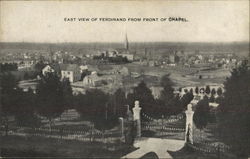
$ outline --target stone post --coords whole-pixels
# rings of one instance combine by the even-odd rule
[[[137,130],[137,137],[141,137],[141,123],[140,114],[141,108],[139,106],[139,101],[135,101],[135,105],[133,109],[133,118],[135,122],[136,120]]]
[[[185,112],[186,116],[186,125],[185,138],[185,142],[189,142],[189,143],[193,144],[193,133],[192,135],[193,129],[193,117],[194,111],[192,109],[192,104],[188,104],[187,109]]]
[[[124,135],[124,120],[121,116],[119,119],[121,127],[121,136],[123,139]]]

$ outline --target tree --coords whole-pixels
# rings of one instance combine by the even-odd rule
[[[189,92],[192,94],[193,94],[193,89],[191,88]]]
[[[208,94],[210,94],[211,91],[210,86],[207,85],[205,89],[205,93]]]
[[[37,63],[36,63],[34,67],[36,71],[40,74],[42,70],[46,65],[42,60],[40,61]]]
[[[23,79],[26,80],[28,80],[30,78],[28,73],[26,72],[25,71]]]
[[[177,90],[180,92],[182,92],[182,88],[181,87]]]
[[[17,105],[16,100],[18,99],[17,92],[17,84],[18,82],[13,75],[8,72],[9,73],[1,73],[0,76],[0,92],[1,110],[1,119],[3,123],[5,126],[6,135],[8,135],[8,124],[9,126],[8,116],[11,116],[16,115],[17,111],[16,112]]]
[[[220,86],[217,90],[217,95],[220,96],[221,96],[223,92],[222,93],[222,88]]]
[[[186,89],[183,90],[185,91],[183,92],[188,93],[188,90]]]
[[[13,115],[14,115],[16,107],[15,108],[16,104],[14,101],[16,100],[17,96],[15,96],[18,89],[17,86],[18,82],[12,74],[8,73],[4,73],[0,75],[0,86],[1,92],[0,94],[1,98],[2,111],[4,114],[4,116]]]
[[[155,101],[151,91],[147,86],[144,81],[141,81],[138,85],[138,86],[133,89],[133,93],[128,94],[127,101],[130,106],[131,110],[134,105],[134,103],[137,99],[139,101],[140,105],[142,108],[142,112],[143,112],[149,115],[154,115],[155,111]]]
[[[216,90],[213,88],[211,92],[211,96],[212,94],[213,96],[216,94]]]
[[[212,94],[210,98],[209,97],[209,102],[213,102],[211,103],[215,102],[215,98],[213,94]]]
[[[195,93],[198,94],[199,94],[199,90],[198,85],[195,89]]]
[[[188,93],[184,94],[180,100],[181,107],[184,109],[186,109],[188,104],[192,101],[194,97],[193,94],[192,95],[189,91]]]
[[[221,99],[220,104],[218,108],[219,114],[218,112],[219,125],[221,137],[225,142],[231,145],[235,153],[240,157],[247,157],[250,152],[250,123],[249,125],[250,117],[250,81],[250,74],[249,63],[244,62],[241,66],[235,69],[231,72],[231,76],[228,78],[224,84],[224,88],[225,90],[224,95]]]
[[[164,75],[161,79],[161,85],[163,88],[162,92],[161,93],[160,100],[162,100],[157,102],[160,103],[156,105],[158,105],[158,111],[161,112],[157,115],[160,117],[163,115],[171,115],[175,114],[180,113],[183,109],[180,103],[180,99],[179,95],[175,95],[174,92],[173,83],[169,77],[169,73],[168,75]]]
[[[118,117],[113,111],[113,105],[109,103],[110,99],[110,96],[102,91],[97,89],[92,89],[94,90],[87,90],[85,95],[80,94],[75,97],[74,98],[79,101],[76,104],[76,108],[83,118],[85,119],[93,122],[96,129],[103,130],[103,131],[107,129],[113,128],[118,122]]]
[[[169,103],[172,99],[173,101],[174,95],[173,82],[170,80],[169,75],[168,73],[168,75],[164,75],[161,79],[161,85],[163,88],[163,90],[162,90],[160,99],[163,101],[164,101],[165,105],[169,105]]]
[[[198,129],[202,130],[202,129],[206,127],[208,123],[210,118],[209,107],[209,101],[207,96],[205,96],[202,100],[197,103],[196,108],[194,114],[194,119],[193,117],[194,123]]]
[[[64,78],[62,81],[62,87],[63,95],[63,99],[62,99],[65,105],[65,108],[69,108],[68,109],[73,107],[72,103],[73,101],[73,96],[72,92],[73,94],[72,88],[70,84],[70,82],[68,78]]]
[[[114,113],[118,115],[119,116],[124,116],[126,112],[126,110],[125,106],[127,102],[126,100],[126,96],[124,91],[120,88],[119,89],[118,88],[114,94],[113,94],[111,98],[112,98],[112,102],[114,110]]]
[[[34,94],[32,89],[30,89],[26,92],[20,91],[15,95],[19,97],[18,100],[14,101],[17,103],[16,112],[17,112],[16,114],[17,124],[23,126],[36,127],[41,125],[40,120],[36,117],[34,113],[35,111],[36,99],[36,95]]]
[[[18,68],[17,63],[3,63],[5,64],[0,63],[0,72],[5,72],[16,71]]]
[[[42,78],[39,82],[37,86],[37,108],[36,106],[37,111],[40,115],[44,116],[49,119],[50,123],[50,128],[52,125],[52,120],[57,117],[58,117],[62,114],[65,109],[65,105],[64,98],[62,82],[61,82],[59,77],[56,74],[52,73],[48,73],[47,75]]]

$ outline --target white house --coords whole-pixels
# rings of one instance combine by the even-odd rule
[[[86,86],[92,86],[93,87],[101,85],[101,81],[96,72],[92,72],[91,75],[88,75],[84,77],[83,81],[83,85]]]
[[[71,83],[78,81],[81,79],[81,75],[80,68],[79,69],[78,65],[74,64],[69,64],[67,65],[62,65],[61,70],[61,76],[62,80],[64,78],[68,78]]]
[[[44,76],[48,73],[51,73],[56,71],[49,65],[47,65],[42,69],[42,73]]]
[[[88,70],[88,66],[86,65],[81,65],[80,67],[80,71],[81,73],[87,70]]]

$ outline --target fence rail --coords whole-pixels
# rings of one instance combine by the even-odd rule
[[[184,118],[183,114],[177,114],[179,115],[171,116],[167,119],[165,118],[162,118],[164,119],[164,123],[171,123],[176,122]],[[163,119],[156,119],[144,113],[142,113],[142,116],[149,120],[150,121],[151,121],[159,122]]]
[[[93,141],[102,142],[115,142],[120,140],[121,138],[121,132],[102,132],[95,129],[92,129],[88,131],[83,131],[65,130],[59,129],[39,128],[19,127],[13,127],[8,130],[8,135],[22,136],[26,137],[33,136],[37,136],[49,138],[61,139],[70,140],[74,140],[90,142],[95,142]],[[0,130],[2,133],[0,134],[4,134],[5,130]]]
[[[199,151],[204,153],[208,153],[221,154],[219,155],[224,154],[228,154],[226,153],[230,152],[230,147],[226,145],[222,144],[218,144],[204,143],[196,143],[192,144],[188,144],[188,146],[197,151]]]
[[[153,130],[151,129],[160,130],[175,131],[176,132],[177,131],[181,132],[185,132],[185,128],[182,128],[170,127],[158,125],[143,125],[142,128],[144,130]]]

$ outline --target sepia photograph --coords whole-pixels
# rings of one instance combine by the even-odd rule
[[[90,1],[86,0],[80,1],[57,0],[39,1],[14,1],[0,0],[0,158],[47,158],[116,159],[250,159],[250,83],[249,0],[230,0],[210,1],[188,0],[168,1],[158,0]]]

